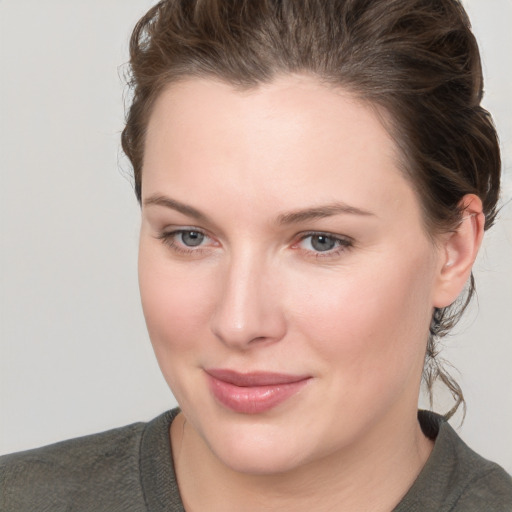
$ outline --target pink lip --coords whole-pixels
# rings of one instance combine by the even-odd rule
[[[295,394],[310,380],[310,376],[300,376],[286,374],[263,372],[239,373],[231,370],[223,369],[206,369],[210,389],[215,398],[223,405],[236,412],[246,414],[255,414],[267,411],[277,406]]]

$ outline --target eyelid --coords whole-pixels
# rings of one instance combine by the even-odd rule
[[[166,246],[177,253],[187,255],[194,255],[198,256],[211,249],[211,245],[209,244],[195,246],[187,246],[182,243],[177,242],[176,238],[180,233],[193,232],[201,233],[207,239],[214,242],[215,246],[221,245],[215,240],[215,238],[208,234],[204,229],[193,226],[177,226],[173,228],[168,227],[157,234],[156,238],[162,242]]]
[[[337,234],[327,231],[314,230],[310,231],[302,232],[295,236],[296,243],[297,243],[309,237],[314,236],[324,236],[342,242],[353,243],[353,239],[346,235]]]
[[[205,230],[195,226],[181,226],[171,227],[169,226],[157,234],[155,238],[159,239],[164,245],[179,254],[194,256],[200,256],[216,247],[221,245],[218,241]],[[293,250],[301,251],[305,256],[309,256],[315,258],[334,258],[351,248],[354,244],[353,239],[349,236],[337,234],[325,231],[308,231],[300,233],[295,236],[291,246]],[[299,244],[308,238],[314,236],[323,236],[333,240],[337,243],[333,248],[325,251],[319,251],[299,247]],[[191,232],[201,233],[208,242],[197,246],[188,246],[177,241],[176,238],[180,233]]]
[[[186,232],[196,232],[200,233],[209,238],[212,238],[204,229],[193,226],[168,226],[163,229],[158,233],[157,238],[163,238],[168,236]]]
[[[310,231],[308,232],[303,232],[296,236],[294,241],[291,247],[296,250],[301,250],[312,255],[314,258],[322,258],[335,257],[354,246],[354,240],[350,237],[345,235],[341,235],[323,231]],[[297,246],[306,239],[314,236],[323,236],[335,240],[338,244],[333,248],[326,251],[315,251],[301,248]]]

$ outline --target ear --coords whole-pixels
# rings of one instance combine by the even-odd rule
[[[483,238],[484,231],[485,217],[482,211],[482,203],[479,197],[473,194],[466,194],[460,202],[463,212],[463,216],[461,221],[454,231],[440,237],[439,246],[439,264],[437,272],[437,280],[434,292],[434,301],[433,306],[439,308],[447,307],[454,302],[462,291],[470,276],[472,267],[475,260]]]

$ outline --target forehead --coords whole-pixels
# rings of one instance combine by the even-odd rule
[[[166,192],[199,201],[230,197],[237,204],[289,209],[298,207],[301,203],[343,201],[356,207],[367,208],[371,205],[393,211],[408,206],[418,211],[418,205],[412,189],[398,168],[398,155],[396,145],[383,126],[374,109],[358,100],[347,91],[327,87],[311,77],[288,76],[250,90],[239,91],[227,84],[207,79],[193,79],[173,85],[164,91],[157,100],[148,126],[142,177],[143,196]]]

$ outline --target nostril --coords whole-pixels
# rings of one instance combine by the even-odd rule
[[[218,311],[212,319],[211,330],[217,339],[226,345],[234,348],[243,349],[259,344],[280,340],[284,336],[285,328],[285,324],[279,313],[278,308],[273,308],[272,312],[254,308],[251,310],[245,310],[242,318],[239,317],[238,321],[234,320],[234,315],[222,314],[227,312]]]

